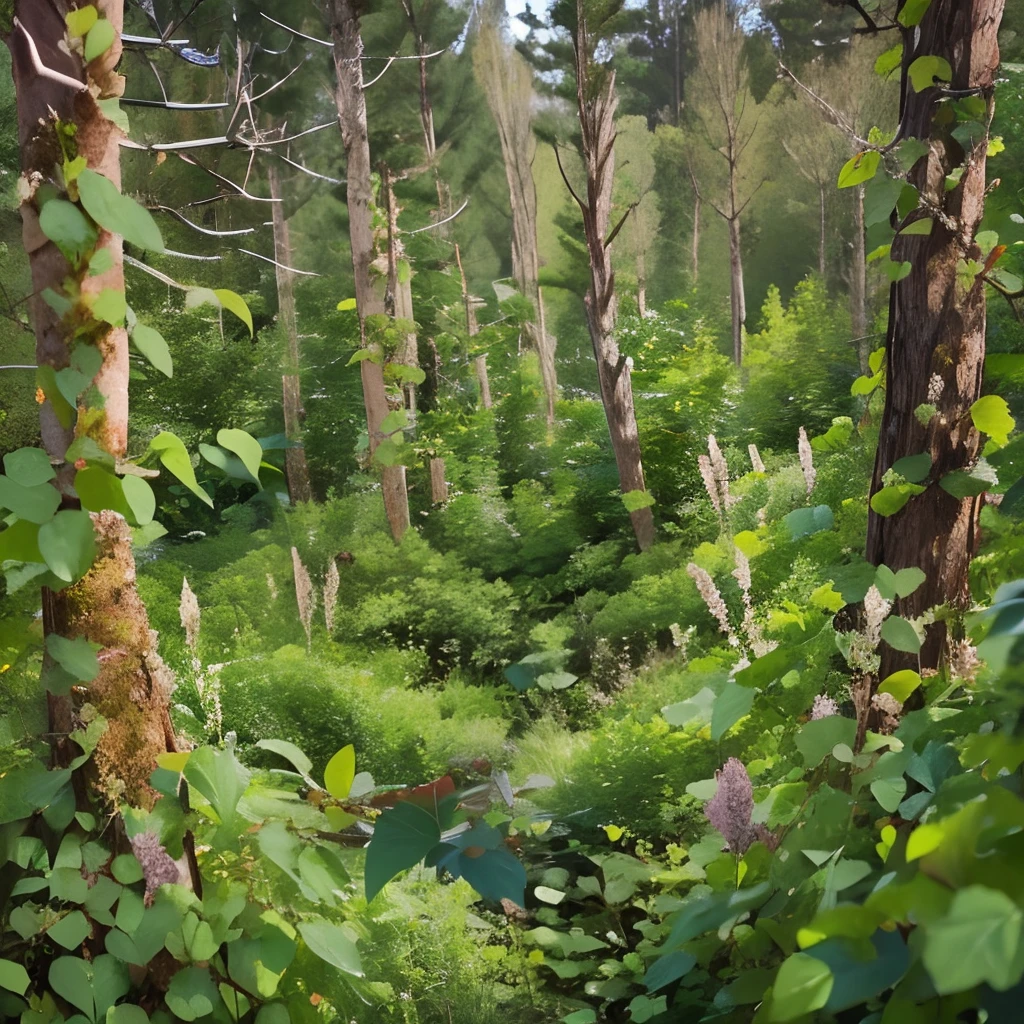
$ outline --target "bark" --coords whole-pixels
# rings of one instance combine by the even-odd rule
[[[305,411],[302,403],[299,370],[300,356],[293,282],[293,275],[283,267],[292,265],[292,252],[289,227],[284,211],[284,202],[274,202],[272,206],[275,258],[279,265],[275,268],[278,302],[278,316],[286,336],[285,372],[282,376],[282,389],[285,435],[290,442],[299,442],[301,435],[301,424],[305,417]],[[285,473],[292,503],[312,501],[312,492],[304,447],[287,447],[285,454]],[[271,162],[268,169],[268,178],[271,198],[282,199],[282,194],[279,171],[275,163]]]
[[[701,229],[701,207],[702,203],[700,193],[694,188],[694,204],[691,249],[691,264],[692,286],[696,287],[699,277],[699,249]]]
[[[436,505],[448,501],[448,486],[445,476],[445,461],[441,458],[432,458],[430,462],[430,471],[432,502]]]
[[[636,267],[637,283],[637,302],[639,316],[644,317],[646,313],[646,291],[647,281],[645,253],[646,249],[642,239],[637,251]],[[636,211],[635,207],[631,214],[636,225]]]
[[[147,783],[158,754],[175,748],[167,707],[173,680],[157,654],[146,611],[137,591],[130,530],[120,514],[103,512],[93,516],[99,557],[82,581],[59,592],[43,589],[43,633],[86,638],[101,645],[99,675],[89,685],[86,699],[108,718],[108,726],[90,766],[105,792],[120,791],[129,803],[149,805],[154,796]],[[16,30],[6,40],[12,56],[22,171],[31,182],[51,181],[61,158],[54,128],[56,119],[76,126],[77,153],[95,170],[120,186],[119,130],[103,116],[91,91],[77,91],[36,74],[24,35]],[[124,458],[127,446],[129,348],[125,328],[108,328],[91,338],[104,357],[93,383],[101,399],[102,414],[80,418],[77,428],[62,428],[48,400],[40,407],[43,446],[59,471],[56,483],[65,509],[80,508],[74,489],[74,467],[63,462],[74,433],[87,434],[114,458]],[[78,57],[68,54],[64,45],[66,3],[17,0],[13,13],[34,41],[44,66],[90,85],[99,98],[120,95],[124,81],[114,72],[121,52],[122,0],[96,0],[94,6],[118,31],[113,47],[85,68]],[[72,333],[40,297],[44,288],[62,292],[71,269],[54,245],[40,233],[34,195],[22,204],[23,236],[31,268],[34,296],[30,303],[39,366],[68,367]],[[65,764],[75,752],[64,737],[74,725],[79,698],[48,696],[54,760]],[[81,282],[82,295],[95,295],[107,288],[124,290],[122,239],[102,230],[96,247],[112,254],[111,269]],[[47,654],[43,675],[53,667]]]
[[[864,214],[864,190],[862,185],[854,188],[853,200],[854,208],[854,232],[853,253],[850,282],[851,321],[853,334],[857,340],[860,370],[863,375],[869,372],[868,362],[871,346],[867,334],[867,271]]]
[[[520,291],[534,307],[536,319],[527,325],[526,332],[532,347],[537,350],[546,400],[546,414],[549,428],[554,423],[557,394],[556,341],[545,329],[539,286],[539,254],[537,236],[537,196],[532,167],[536,151],[536,141],[532,129],[532,74],[526,62],[501,39],[498,26],[486,19],[480,30],[474,53],[476,73],[497,126],[509,192],[512,221],[512,240],[511,251],[514,277]]]
[[[905,137],[927,140],[930,152],[913,168],[908,179],[920,190],[923,204],[935,210],[931,235],[896,235],[892,259],[912,262],[911,275],[892,286],[886,350],[887,368],[886,396],[871,493],[881,489],[883,474],[901,457],[928,451],[933,463],[926,490],[892,517],[869,514],[867,548],[868,560],[897,570],[915,565],[926,573],[926,582],[910,596],[896,601],[896,613],[911,618],[939,605],[959,612],[970,606],[969,564],[977,545],[980,497],[957,499],[940,488],[939,479],[951,472],[972,467],[979,455],[982,440],[971,419],[970,407],[981,395],[986,319],[985,285],[979,276],[966,286],[957,274],[962,259],[982,259],[974,238],[984,213],[987,138],[980,138],[966,154],[944,126],[934,123],[940,93],[933,87],[917,94],[908,84],[908,67],[915,54],[939,55],[951,63],[953,90],[976,90],[988,100],[990,114],[999,59],[997,36],[1004,0],[934,0],[919,26],[917,42],[904,56],[901,111]],[[948,631],[945,621],[928,626],[919,661],[883,645],[882,676],[903,667],[931,669],[939,665]],[[926,426],[920,423],[913,410],[930,400],[939,410]],[[967,159],[958,187],[946,192],[946,176]],[[925,215],[920,209],[909,216],[912,220]]]
[[[480,391],[480,399],[482,408],[486,410],[491,409],[493,405],[489,382],[487,363],[487,356],[484,354],[477,357],[474,364]]]
[[[367,333],[367,318],[385,314],[383,296],[373,285],[370,268],[376,256],[372,219],[373,196],[362,68],[362,44],[359,19],[364,7],[358,0],[330,0],[330,17],[336,75],[335,99],[346,157],[347,199],[354,282],[362,345],[372,349],[377,359],[363,359],[360,364],[370,450],[372,456],[383,438],[380,428],[389,411],[380,347]],[[405,466],[383,466],[381,470],[384,504],[394,539],[400,540],[410,525]]]
[[[730,299],[733,351],[734,361],[738,367],[742,362],[743,332],[745,317],[745,308],[740,226],[738,216],[728,220],[730,263]]]
[[[581,130],[583,161],[587,178],[586,199],[580,201],[590,265],[590,285],[585,300],[586,317],[596,359],[601,393],[623,493],[646,490],[630,375],[630,360],[620,354],[614,332],[617,304],[610,248],[606,245],[609,229],[614,168],[615,112],[617,104],[614,72],[596,64],[593,55],[594,41],[588,37],[584,4],[577,0],[578,28],[574,42],[578,113]],[[650,506],[629,513],[639,549],[646,550],[654,543],[655,527]]]
[[[827,223],[826,218],[826,186],[823,181],[818,183],[819,199],[819,243],[818,252],[819,274],[824,282],[826,272],[826,247],[827,243],[826,230]]]

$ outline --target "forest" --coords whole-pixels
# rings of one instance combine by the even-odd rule
[[[698,1024],[1020,1024],[1024,990],[1024,432],[1024,74],[1024,2],[1015,0],[0,0],[0,676],[0,1019],[29,1024]]]

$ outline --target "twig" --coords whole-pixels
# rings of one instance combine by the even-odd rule
[[[559,149],[557,143],[552,143],[556,158],[557,165],[564,182],[574,200],[576,201],[582,212],[587,213],[589,208],[583,202],[578,195],[571,184],[564,170],[560,157]]]
[[[457,218],[469,205],[469,199],[467,199],[458,210],[442,220],[430,224],[413,230],[405,230],[399,231],[403,235],[414,235],[423,232],[435,229]]]
[[[244,235],[255,233],[256,228],[249,228],[221,231],[205,228],[190,221],[177,211],[169,207],[163,206],[157,206],[155,209],[168,213],[186,225],[202,234],[214,237],[224,237]]]
[[[63,85],[76,91],[81,92],[88,91],[88,86],[82,81],[63,74],[44,65],[41,58],[34,39],[17,17],[13,18],[13,26],[19,30],[25,39],[33,67],[39,76]]]

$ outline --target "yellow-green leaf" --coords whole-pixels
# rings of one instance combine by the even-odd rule
[[[325,787],[330,795],[337,799],[344,799],[349,795],[355,775],[355,756],[354,747],[350,744],[338,751],[330,760],[325,770],[324,777]]]

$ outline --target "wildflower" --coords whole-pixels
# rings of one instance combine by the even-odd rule
[[[839,715],[839,707],[837,702],[832,698],[824,694],[820,694],[815,697],[810,717],[812,721]]]
[[[753,798],[752,785],[746,769],[737,758],[729,758],[721,770],[716,772],[717,792],[705,806],[705,815],[712,826],[724,837],[729,851],[735,854],[743,854],[757,837],[757,832],[751,821],[753,810]]]
[[[698,456],[698,464],[705,488],[713,505],[717,512],[721,515],[722,509],[721,503],[718,492],[718,488],[711,462],[708,456],[702,454]]]
[[[944,390],[945,386],[943,379],[938,373],[933,373],[929,379],[927,395],[927,404],[934,405],[938,405]]]
[[[178,866],[163,847],[158,836],[149,831],[130,838],[132,851],[142,870],[145,881],[145,902],[151,904],[154,894],[161,885],[177,883],[179,878]]]
[[[816,469],[814,468],[812,450],[805,428],[801,426],[799,430],[798,446],[799,458],[805,481],[807,493],[810,494],[814,487],[816,480]]]
[[[185,631],[187,646],[195,653],[197,646],[201,615],[197,597],[191,589],[187,578],[183,578],[179,607],[179,612],[181,624]]]
[[[309,573],[302,561],[296,548],[292,547],[291,551],[293,564],[293,571],[299,617],[307,637],[307,651],[311,645],[311,632],[312,618],[316,603],[316,596]]]
[[[335,612],[340,582],[336,561],[331,559],[326,573],[324,587],[324,605],[325,623],[329,632],[334,633]]]
[[[880,731],[884,734],[888,734],[892,732],[898,727],[903,706],[891,693],[875,693],[871,699],[871,704],[881,715]]]
[[[714,434],[709,434],[708,439],[708,446],[711,465],[722,495],[727,495],[729,479],[728,467]]]
[[[278,590],[273,576],[269,571],[266,575],[266,579],[271,598],[271,599],[276,601],[278,594]]]
[[[730,646],[738,646],[739,642],[734,633],[729,622],[727,607],[712,577],[702,568],[691,562],[687,566],[686,571],[694,581],[700,595],[712,616],[716,619],[722,632],[728,637]]]
[[[966,640],[949,641],[948,660],[950,675],[955,679],[970,683],[974,682],[978,671],[982,663],[978,656],[977,649]]]
[[[765,473],[766,469],[756,445],[752,443],[747,447],[753,470],[759,473]]]

